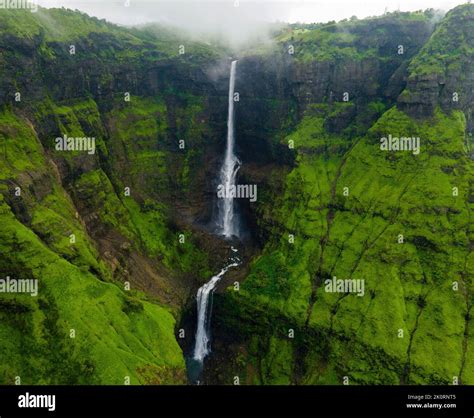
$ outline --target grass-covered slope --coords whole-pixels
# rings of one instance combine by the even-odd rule
[[[416,116],[424,116],[432,114],[437,105],[440,104],[444,110],[461,109],[466,113],[469,124],[472,119],[474,96],[474,82],[472,78],[466,76],[471,70],[474,63],[474,13],[472,4],[466,4],[452,9],[436,28],[434,34],[410,63],[408,80],[406,88],[400,96],[399,101],[407,111]],[[472,125],[468,126],[472,129]]]
[[[424,12],[397,12],[389,13],[383,16],[359,20],[355,17],[344,21],[321,24],[293,24],[276,37],[277,42],[293,48],[293,56],[299,61],[324,61],[348,59],[359,60],[371,58],[390,60],[395,54],[412,56],[416,51],[415,45],[422,39],[429,35],[435,17],[432,9]]]
[[[2,344],[0,349],[2,360],[0,379],[2,384],[13,384],[18,375],[24,384],[79,383],[125,384],[127,375],[132,384],[145,383],[175,383],[184,381],[184,363],[181,351],[174,337],[174,319],[171,313],[159,305],[141,300],[137,294],[111,282],[111,274],[104,262],[100,261],[97,250],[80,220],[70,198],[54,174],[53,162],[46,157],[44,150],[31,125],[26,119],[5,110],[0,117],[0,137],[2,141],[1,202],[1,258],[0,269],[3,279],[7,274],[13,279],[34,279],[38,281],[38,296],[2,294],[0,304]]]
[[[22,100],[16,106],[29,106],[36,100],[42,100],[49,96],[56,100],[68,100],[93,96],[105,106],[115,95],[127,92],[133,95],[151,95],[165,89],[171,81],[179,84],[181,78],[186,78],[180,86],[181,93],[192,84],[191,78],[200,76],[204,68],[222,56],[222,49],[193,41],[177,34],[173,36],[163,30],[127,29],[76,11],[65,9],[40,9],[35,13],[22,9],[1,10],[0,19],[0,38],[2,73],[0,81],[0,105],[13,102],[18,91],[22,94]]]
[[[1,336],[0,384],[13,384],[18,375],[24,384],[90,383],[105,384],[165,384],[186,382],[183,354],[175,338],[175,326],[182,306],[195,282],[211,275],[206,254],[197,248],[195,238],[175,206],[196,189],[203,177],[190,174],[201,162],[214,134],[209,134],[210,108],[200,93],[204,84],[202,67],[218,57],[214,50],[204,45],[154,30],[125,29],[77,12],[63,9],[40,9],[37,13],[21,10],[5,10],[0,13],[0,120],[1,278],[36,279],[39,283],[38,296],[0,293]],[[95,138],[95,153],[56,150],[56,138],[65,136],[72,138]],[[187,140],[185,150],[178,147],[180,138]],[[186,47],[186,54],[178,54],[181,43]],[[71,45],[75,46],[75,54],[70,53]]]
[[[461,112],[445,115],[440,111],[430,120],[420,124],[393,107],[381,117],[365,137],[358,139],[342,158],[331,153],[337,146],[337,138],[312,138],[318,152],[302,148],[295,167],[286,178],[284,195],[276,199],[271,217],[277,220],[262,256],[255,260],[250,273],[239,292],[229,290],[222,304],[228,326],[250,339],[248,360],[260,371],[260,378],[253,381],[264,383],[342,383],[343,376],[349,376],[351,383],[450,383],[456,375],[466,384],[474,380],[469,329],[474,261],[472,250],[472,164],[464,150],[465,118]],[[390,133],[403,136],[407,130],[423,139],[420,155],[389,154],[379,149],[379,138]],[[334,278],[362,280],[366,286],[364,295],[325,292],[325,280]],[[303,143],[308,140],[308,118],[295,133]],[[295,329],[295,339],[288,338],[289,329]],[[275,369],[274,362],[280,363],[284,370]]]
[[[231,287],[218,300],[216,318],[220,335],[228,334],[235,347],[226,354],[232,359],[228,367],[216,366],[222,382],[231,383],[231,376],[238,375],[249,383],[280,384],[433,384],[474,383],[474,362],[471,312],[474,274],[473,233],[473,163],[469,156],[469,112],[437,106],[432,115],[416,119],[395,106],[376,116],[384,108],[374,103],[374,124],[365,132],[349,127],[337,134],[327,131],[327,121],[348,104],[312,104],[294,131],[285,139],[284,144],[294,146],[295,165],[283,181],[283,192],[277,187],[259,201],[260,224],[269,238],[260,257],[254,260],[249,275],[238,291]],[[381,150],[380,139],[389,137],[420,137],[420,152]],[[364,294],[327,292],[326,281],[334,278],[364,282]],[[455,11],[446,17],[449,25],[460,25]],[[433,44],[444,43],[437,30],[429,42]],[[458,8],[472,13],[472,5]],[[462,77],[468,80],[473,69]],[[278,178],[267,183],[278,184]]]

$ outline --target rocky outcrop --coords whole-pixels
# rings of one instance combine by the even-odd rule
[[[474,63],[474,58],[472,51],[474,40],[474,14],[471,4],[453,9],[437,27],[433,35],[410,65],[408,79],[406,88],[398,99],[399,107],[418,118],[431,116],[438,104],[447,112],[458,109],[462,110],[468,118],[468,129],[472,132],[472,104],[474,100],[474,82],[471,69]]]

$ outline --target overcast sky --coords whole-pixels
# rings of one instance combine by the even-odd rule
[[[338,21],[355,15],[359,18],[380,15],[386,11],[410,11],[431,8],[439,9],[447,11],[459,4],[466,3],[462,0],[100,0],[37,0],[40,5],[46,7],[66,7],[83,11],[91,15],[124,25],[132,25],[151,22],[160,22],[186,28],[191,31],[211,30],[229,38],[246,38],[257,32],[260,22],[325,22],[333,20]]]

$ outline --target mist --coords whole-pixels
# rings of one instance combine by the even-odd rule
[[[176,28],[185,36],[210,37],[228,43],[232,46],[239,47],[246,43],[265,41],[271,28],[278,22],[294,23],[299,22],[307,23],[337,21],[355,16],[359,18],[381,15],[385,12],[422,10],[432,8],[446,11],[465,1],[458,0],[366,0],[358,2],[351,0],[104,0],[100,2],[89,0],[38,0],[39,5],[45,7],[63,7],[80,10],[89,14],[121,25],[134,26],[155,22]]]

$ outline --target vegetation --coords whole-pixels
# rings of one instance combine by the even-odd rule
[[[242,89],[240,113],[239,151],[265,151],[272,156],[244,155],[254,162],[241,171],[259,183],[258,203],[249,210],[262,250],[253,258],[238,291],[232,286],[216,298],[213,322],[225,337],[223,376],[237,374],[248,384],[340,384],[346,375],[351,384],[450,384],[456,376],[464,384],[474,384],[474,358],[471,314],[474,270],[472,218],[474,176],[469,138],[472,121],[472,4],[455,8],[434,28],[435,12],[394,13],[375,18],[311,25],[292,25],[275,29],[276,42],[243,52],[240,77],[249,76],[249,69],[272,68],[271,79],[257,78],[255,92]],[[193,41],[155,24],[129,30],[67,9],[40,9],[37,14],[19,10],[4,10],[0,16],[0,278],[38,280],[39,294],[0,294],[0,384],[12,384],[18,376],[23,384],[128,384],[186,383],[184,355],[175,337],[175,327],[192,289],[216,272],[202,243],[202,216],[211,171],[225,131],[226,88],[222,97],[204,70],[223,58],[228,49]],[[55,138],[65,136],[94,138],[95,153],[65,152],[55,149]],[[382,137],[420,138],[420,152],[382,150]],[[364,282],[363,295],[326,291],[326,281],[334,278]],[[357,78],[349,101],[340,101],[340,90]],[[462,86],[462,102],[447,100],[454,84]],[[22,101],[13,101],[19,91]]]
[[[295,165],[281,181],[281,170],[275,170],[268,184],[273,186],[259,203],[256,217],[267,238],[262,254],[252,263],[249,275],[238,291],[231,287],[216,303],[218,332],[232,336],[235,345],[227,356],[244,353],[229,367],[248,383],[271,384],[342,384],[345,375],[351,384],[452,384],[454,378],[471,385],[474,379],[470,315],[472,305],[474,262],[472,250],[472,162],[465,139],[469,129],[466,117],[473,110],[467,99],[464,112],[453,103],[451,108],[436,106],[433,113],[415,117],[383,102],[372,102],[361,109],[361,103],[313,103],[308,106],[299,124],[283,141],[284,146],[294,146]],[[411,62],[409,78],[415,81],[420,62],[440,53],[451,40],[458,46],[456,34],[468,27],[464,21],[473,8],[467,5],[454,9],[441,23],[425,47]],[[420,152],[381,150],[380,139],[388,136],[420,138]],[[352,292],[326,292],[326,279],[361,280],[365,286],[363,298]],[[359,114],[372,115],[364,120],[348,119],[337,132],[332,129],[331,119],[343,113],[355,105]],[[449,59],[453,68],[468,57],[463,50],[454,49]],[[464,75],[450,70],[445,76],[457,77],[458,83],[469,85]],[[324,29],[319,27],[294,34],[302,39]],[[469,35],[464,33],[463,42],[469,43]],[[444,30],[455,36],[446,37]],[[231,380],[224,374],[223,382]]]
[[[391,13],[380,17],[361,20],[353,18],[339,22],[330,22],[326,24],[294,24],[280,34],[277,38],[278,42],[293,47],[296,60],[304,62],[311,61],[360,60],[375,58],[388,60],[396,58],[399,45],[404,45],[407,54],[413,55],[413,47],[412,30],[422,35],[433,16],[433,11],[429,10],[425,12],[405,13]]]
[[[64,189],[52,175],[42,147],[34,132],[27,122],[7,111],[1,115],[0,134],[2,141],[4,157],[2,165],[2,192],[0,196],[1,254],[0,270],[14,279],[38,280],[39,286],[38,297],[33,297],[28,294],[2,294],[0,306],[1,325],[0,332],[5,342],[1,347],[2,357],[10,360],[3,363],[0,378],[2,384],[13,384],[18,375],[24,384],[74,384],[81,383],[124,384],[127,375],[132,384],[147,383],[146,370],[155,367],[166,377],[170,370],[179,369],[180,381],[184,382],[184,361],[174,335],[175,320],[169,311],[157,304],[138,300],[110,281],[111,275],[103,261],[99,261],[97,249],[76,216],[74,206]],[[23,220],[15,217],[11,210],[23,206]],[[141,306],[140,310],[126,309],[132,302]],[[14,196],[15,187],[20,187],[20,196]],[[99,186],[94,190],[100,194],[104,187]],[[39,183],[34,188],[30,181]],[[25,177],[26,169],[31,177]],[[8,161],[16,162],[8,166]]]

